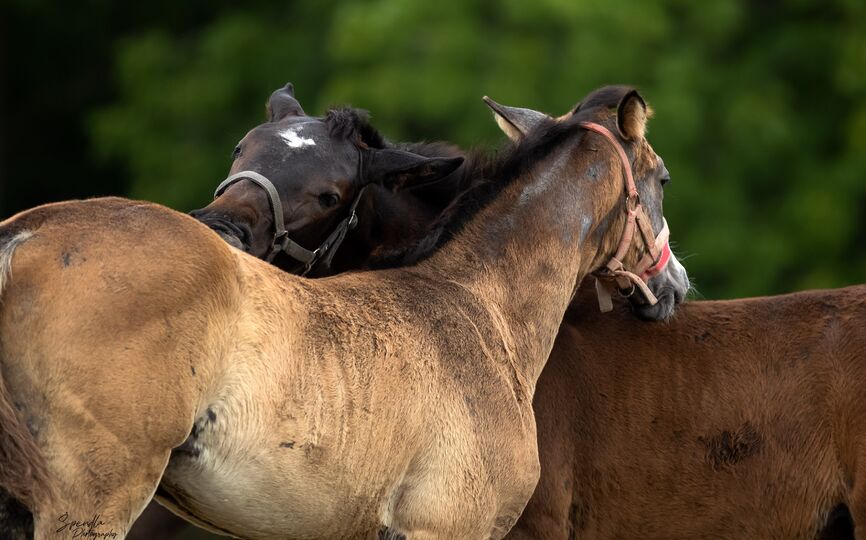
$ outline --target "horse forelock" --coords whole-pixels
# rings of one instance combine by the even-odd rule
[[[387,146],[387,141],[376,128],[370,124],[368,111],[347,106],[340,106],[329,109],[324,119],[331,137],[348,140],[371,148],[383,148]]]

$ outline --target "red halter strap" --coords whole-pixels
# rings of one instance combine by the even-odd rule
[[[627,222],[620,242],[616,252],[604,268],[594,273],[600,308],[604,313],[613,309],[611,294],[614,290],[629,290],[624,296],[629,296],[639,288],[649,304],[654,306],[658,300],[646,284],[648,280],[662,271],[670,260],[671,254],[668,242],[669,230],[666,221],[658,236],[655,235],[649,218],[642,207],[634,179],[631,165],[624,148],[610,130],[599,124],[592,122],[582,122],[581,127],[601,135],[611,143],[619,156],[625,173],[626,203]],[[640,231],[647,253],[632,271],[627,270],[622,261],[627,254],[634,239],[636,229]]]

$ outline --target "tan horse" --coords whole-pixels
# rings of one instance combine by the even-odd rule
[[[0,449],[24,467],[0,469],[0,486],[33,511],[37,539],[81,531],[124,534],[160,482],[177,507],[211,528],[251,538],[500,538],[510,529],[531,495],[539,474],[531,396],[575,287],[587,273],[602,267],[615,250],[624,228],[623,168],[613,146],[599,135],[585,131],[586,121],[601,122],[620,134],[631,155],[639,189],[656,230],[662,227],[660,161],[643,137],[647,108],[636,92],[617,87],[598,90],[582,109],[558,122],[549,121],[483,172],[496,179],[438,235],[439,250],[413,267],[309,281],[288,275],[227,245],[195,220],[155,205],[110,198],[50,205],[26,212],[0,225],[4,271],[0,325],[0,363],[4,384],[0,413]],[[636,242],[624,257],[627,267],[643,256],[644,247]]]
[[[397,264],[406,264],[405,256],[418,257],[415,248],[405,254],[406,246],[424,234],[420,230],[431,226],[434,212],[439,212],[471,182],[485,181],[472,176],[473,153],[468,156],[470,164],[431,182],[428,173],[409,177],[404,169],[399,187],[384,185],[366,179],[360,170],[350,182],[339,174],[340,143],[320,133],[355,133],[366,147],[408,149],[426,156],[465,156],[459,149],[443,143],[417,143],[389,144],[369,123],[364,112],[344,107],[330,110],[324,119],[325,129],[315,132],[320,120],[306,116],[300,103],[295,99],[292,84],[273,92],[268,102],[269,120],[250,132],[236,147],[230,178],[236,178],[217,190],[219,196],[210,206],[191,213],[241,247],[254,251],[252,234],[232,239],[230,231],[267,230],[259,221],[272,212],[262,184],[247,183],[244,171],[265,177],[282,196],[280,206],[286,211],[312,195],[317,199],[334,198],[334,204],[313,204],[313,208],[325,208],[309,216],[289,211],[284,216],[283,222],[310,221],[303,235],[293,232],[293,239],[307,246],[321,245],[344,216],[354,214],[356,226],[347,232],[344,244],[329,247],[332,261],[328,266],[321,264],[312,267],[312,274],[334,274],[343,269],[382,265],[382,253],[388,253]],[[684,270],[671,254],[668,262],[676,268],[672,274],[659,274],[648,279],[648,286],[660,300],[655,306],[647,305],[638,293],[629,296],[637,313],[644,318],[665,318],[671,314],[678,293],[687,288]],[[131,535],[144,540],[172,535],[184,525],[153,503],[131,531]],[[299,155],[286,140],[285,133],[298,127],[305,137],[333,156],[325,170]],[[486,98],[493,111],[507,111],[509,119],[496,117],[502,126],[547,118],[543,114],[530,110],[504,107]],[[274,263],[288,270],[297,269],[298,263],[289,257],[276,257]],[[671,277],[684,281],[680,288],[670,284]],[[288,142],[295,144],[300,136],[296,133]],[[421,160],[428,169],[431,160]],[[342,170],[357,170],[352,164]],[[662,183],[670,176],[662,172]]]
[[[831,291],[814,291],[776,297],[687,304],[667,325],[635,325],[633,316],[622,309],[602,317],[594,313],[595,295],[586,286],[570,308],[538,385],[534,399],[542,474],[534,496],[508,538],[572,539],[578,538],[854,538],[848,507],[859,501],[858,523],[863,523],[862,496],[855,494],[857,456],[830,458],[834,446],[856,447],[856,425],[833,419],[861,417],[854,383],[866,344],[866,286]],[[505,131],[516,138],[545,116],[533,111],[492,104]],[[827,429],[834,424],[852,425],[843,429]],[[391,221],[375,224],[378,228],[391,226]],[[836,397],[815,397],[829,391]],[[851,373],[851,384],[841,379]]]

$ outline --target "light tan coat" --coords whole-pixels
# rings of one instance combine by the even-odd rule
[[[593,137],[563,136],[546,157],[520,174],[433,256],[414,267],[309,281],[285,274],[230,247],[193,219],[158,206],[112,198],[43,206],[0,224],[0,260],[11,260],[0,307],[0,365],[5,386],[2,402],[15,405],[13,414],[0,414],[0,447],[16,452],[33,450],[12,443],[33,436],[39,451],[25,455],[39,483],[29,492],[21,489],[26,471],[0,470],[0,485],[33,509],[37,539],[71,533],[69,522],[99,516],[96,531],[123,535],[163,479],[164,497],[206,526],[250,538],[500,538],[511,528],[532,493],[539,474],[531,396],[577,282],[612,252],[622,229],[622,168],[608,144]],[[636,175],[642,189],[655,190],[657,158],[642,136],[646,111],[630,102],[619,108],[631,130]],[[595,116],[612,123],[604,106]]]

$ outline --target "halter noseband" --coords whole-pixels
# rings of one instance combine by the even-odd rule
[[[604,312],[612,311],[613,307],[611,294],[615,290],[628,290],[623,296],[630,296],[636,289],[640,290],[650,305],[655,305],[658,301],[647,285],[648,280],[662,271],[670,260],[669,233],[667,222],[663,219],[663,228],[656,237],[649,218],[642,207],[634,179],[631,165],[625,150],[611,131],[599,124],[591,122],[582,122],[581,127],[600,134],[612,144],[621,160],[625,173],[627,195],[626,200],[627,223],[617,251],[602,269],[594,273],[600,310]],[[647,252],[632,271],[627,270],[622,261],[626,255],[634,239],[635,228],[639,230]]]
[[[350,206],[347,217],[340,221],[330,235],[313,251],[306,249],[290,238],[285,226],[282,205],[279,195],[273,183],[265,176],[255,171],[247,170],[233,174],[220,183],[214,194],[215,199],[221,195],[229,186],[241,180],[246,179],[251,181],[263,189],[268,196],[273,214],[274,232],[271,249],[266,258],[269,263],[280,252],[284,252],[304,265],[300,275],[306,275],[319,261],[323,262],[326,266],[330,265],[334,255],[342,243],[348,231],[354,229],[358,222],[356,210],[367,186],[361,188]],[[359,171],[363,171],[363,155],[359,149]]]

